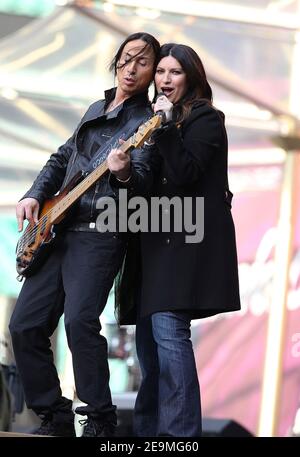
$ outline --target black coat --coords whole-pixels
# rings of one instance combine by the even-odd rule
[[[194,214],[196,206],[196,197],[204,197],[204,236],[202,241],[197,243],[186,243],[186,231],[165,233],[161,231],[157,233],[149,232],[140,234],[141,268],[137,267],[136,250],[134,259],[130,259],[130,252],[123,274],[128,283],[123,282],[123,294],[116,298],[121,298],[121,323],[131,323],[135,321],[137,308],[140,315],[145,316],[161,311],[189,310],[192,318],[200,318],[223,312],[240,310],[237,257],[234,225],[231,213],[231,193],[228,188],[227,167],[227,137],[224,125],[224,115],[205,102],[199,102],[193,109],[187,120],[178,128],[173,124],[169,124],[155,136],[155,146],[161,158],[161,165],[153,195],[172,197],[191,197]],[[135,305],[134,313],[126,314],[128,307]],[[134,265],[135,273],[130,274]]]

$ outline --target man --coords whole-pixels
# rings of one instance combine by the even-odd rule
[[[126,237],[116,233],[99,233],[96,228],[97,209],[96,204],[99,197],[110,196],[116,198],[116,189],[121,186],[129,187],[135,194],[146,193],[152,184],[151,157],[145,152],[134,150],[131,159],[119,149],[113,149],[107,159],[111,175],[104,177],[80,198],[72,218],[56,236],[55,248],[36,273],[27,278],[20,293],[10,324],[10,329],[17,364],[23,384],[27,406],[43,419],[41,426],[35,433],[56,436],[75,436],[72,402],[62,396],[49,339],[57,326],[60,316],[64,313],[68,344],[72,353],[75,383],[78,398],[87,405],[76,409],[77,413],[87,416],[83,436],[113,436],[116,423],[116,411],[111,399],[106,339],[100,333],[101,328],[99,317],[104,308],[115,277],[122,263],[126,247]],[[105,92],[105,99],[91,105],[71,138],[52,155],[29,190],[17,206],[16,211],[20,232],[25,218],[33,225],[37,222],[40,208],[44,201],[57,193],[78,171],[87,169],[103,144],[119,135],[127,135],[153,114],[148,99],[148,88],[153,78],[160,47],[156,39],[147,33],[135,33],[124,40],[111,64],[117,77],[118,87]]]

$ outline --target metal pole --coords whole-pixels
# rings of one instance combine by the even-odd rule
[[[266,349],[263,377],[262,395],[258,434],[260,436],[275,436],[278,424],[279,416],[280,397],[282,384],[282,375],[284,342],[287,314],[288,275],[293,244],[293,223],[292,219],[293,211],[293,190],[295,178],[295,163],[296,157],[294,152],[288,152],[284,166],[282,189],[280,203],[280,214],[277,229],[277,241],[275,249],[275,255],[273,297],[270,307],[268,323]]]
[[[278,431],[279,418],[283,377],[283,360],[287,314],[287,301],[289,282],[289,268],[294,245],[294,229],[296,212],[294,194],[297,163],[297,152],[286,149],[286,158],[283,171],[283,178],[280,202],[280,211],[277,229],[277,240],[275,253],[273,298],[270,306],[268,324],[264,369],[263,374],[262,393],[258,432],[258,436],[275,436]],[[299,99],[300,95],[299,73],[300,57],[300,32],[296,32],[290,83],[290,109],[293,115],[300,117]],[[299,132],[292,131],[293,136],[299,134],[299,146],[300,142]],[[298,13],[300,16],[300,1],[298,1]]]

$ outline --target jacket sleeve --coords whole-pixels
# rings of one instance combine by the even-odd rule
[[[75,141],[77,133],[82,125],[88,117],[90,112],[97,108],[99,102],[94,102],[88,109],[78,124],[72,136],[63,145],[58,148],[57,152],[52,154],[47,162],[35,180],[31,187],[21,199],[28,198],[28,197],[35,198],[41,204],[47,199],[55,195],[60,189],[63,183],[65,177],[68,164],[71,157],[76,148]]]
[[[180,186],[191,184],[199,180],[217,153],[224,140],[224,128],[221,123],[222,121],[219,115],[214,108],[206,105],[204,108],[196,109],[187,120],[181,131],[174,123],[167,124],[164,129],[155,136],[155,142],[164,162],[165,171],[171,181]]]
[[[125,183],[119,182],[111,172],[110,177],[110,184],[116,188],[128,188],[131,196],[134,195],[148,196],[152,189],[155,177],[160,167],[161,160],[156,147],[144,145],[142,148],[134,149],[131,153],[131,175],[129,181]]]
[[[44,200],[53,196],[58,192],[63,182],[65,176],[68,163],[74,148],[74,142],[75,132],[72,137],[68,139],[66,143],[58,148],[57,152],[52,154],[47,162],[36,178],[31,187],[22,198],[21,200],[28,197],[35,198],[41,205],[44,201]]]

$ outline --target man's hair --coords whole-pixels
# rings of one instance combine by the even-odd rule
[[[151,48],[154,54],[153,77],[154,77],[155,72],[158,61],[160,57],[160,44],[156,38],[150,34],[145,32],[137,32],[130,35],[123,41],[114,57],[111,62],[109,68],[110,71],[114,72],[115,77],[118,69],[123,66],[119,66],[119,61],[122,54],[123,50],[127,43],[136,40],[141,40],[145,42],[145,46],[135,55],[130,57],[126,62],[127,64],[136,57],[144,52],[147,48]]]

